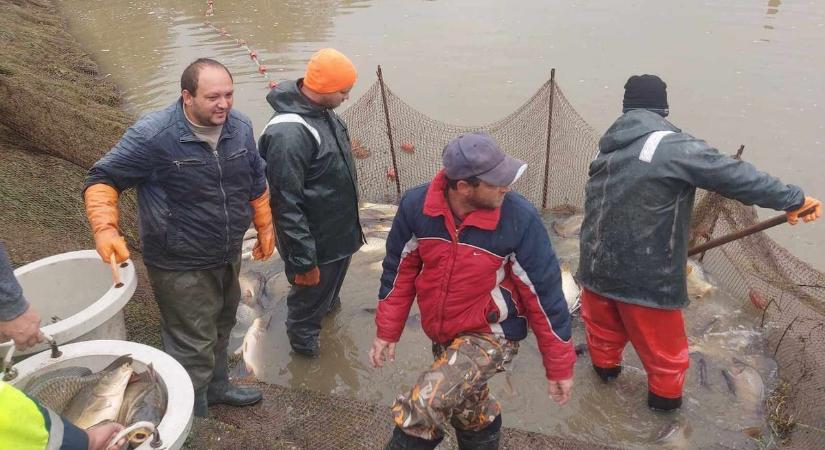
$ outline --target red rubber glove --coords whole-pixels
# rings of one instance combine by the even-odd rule
[[[126,261],[130,255],[124,239],[120,234],[118,228],[119,215],[118,210],[118,192],[110,186],[101,183],[92,185],[85,190],[84,197],[87,217],[93,232],[97,251],[105,263],[110,263],[110,256],[114,254],[118,263]]]
[[[268,187],[263,194],[249,203],[253,209],[253,223],[257,231],[257,240],[252,252],[254,260],[266,260],[273,254],[276,241],[274,230],[273,218],[270,206],[270,192]]]
[[[798,219],[801,218],[806,223],[816,220],[821,216],[822,205],[820,201],[812,197],[806,197],[803,204],[800,208],[785,213],[789,224],[794,225],[798,224]],[[813,207],[813,211],[807,213],[803,215],[799,214]]]

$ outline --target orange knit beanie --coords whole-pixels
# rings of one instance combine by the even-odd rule
[[[326,48],[318,51],[312,56],[307,65],[303,83],[308,88],[318,93],[325,94],[337,92],[350,87],[355,83],[357,72],[355,67],[351,61],[345,55],[334,49],[330,48]]]

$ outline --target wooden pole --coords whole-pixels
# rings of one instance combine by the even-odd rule
[[[730,242],[787,222],[787,215],[781,214],[738,231],[707,242],[692,248],[688,251],[688,257],[725,244]],[[800,216],[812,212],[815,208],[813,207],[800,213]]]
[[[116,261],[116,257],[113,252],[110,256],[110,266],[112,274],[113,281],[115,288],[119,288],[123,286],[119,273],[118,266]]]
[[[542,194],[542,205],[543,209],[547,209],[548,197],[548,191],[550,163],[551,142],[552,128],[553,108],[555,85],[555,68],[551,68],[550,89],[548,121],[546,139],[546,149],[544,173],[544,178]]]
[[[397,200],[400,200],[401,190],[400,175],[398,169],[395,149],[389,112],[385,86],[381,67],[380,64],[377,68],[377,76],[381,90],[382,100],[385,117],[388,138],[389,142],[392,161],[392,166],[395,176],[395,180],[397,195]]]

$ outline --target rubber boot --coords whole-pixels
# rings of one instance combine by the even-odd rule
[[[215,367],[213,373],[213,377],[206,392],[208,405],[223,404],[234,406],[247,406],[255,404],[262,400],[262,394],[259,389],[251,387],[243,387],[231,384],[228,379],[228,364],[225,351],[216,355]]]
[[[194,416],[199,417],[209,417],[207,395],[206,389],[195,390],[194,397],[194,401],[193,412]]]
[[[622,366],[617,366],[609,368],[603,368],[593,365],[593,367],[596,373],[604,382],[608,382],[618,377],[622,370]]]
[[[648,394],[648,404],[649,408],[655,411],[659,411],[668,412],[673,411],[681,407],[682,403],[682,397],[674,398],[668,398],[662,397],[649,391]]]
[[[498,415],[492,423],[483,429],[474,431],[455,428],[456,435],[459,450],[496,450],[499,448],[500,434],[502,423],[501,415]]]
[[[392,437],[386,446],[384,450],[432,450],[436,448],[442,440],[444,438],[440,438],[435,440],[428,440],[406,434],[403,430],[396,426],[394,429]]]

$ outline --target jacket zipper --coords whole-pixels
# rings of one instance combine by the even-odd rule
[[[226,232],[225,245],[225,258],[228,254],[229,244],[229,219],[227,207],[227,198],[222,182],[222,168],[220,163],[218,151],[213,149],[213,154],[215,158],[217,165],[219,173],[219,186],[222,194],[223,200],[223,208],[225,216],[225,228]]]
[[[442,293],[440,313],[439,332],[439,339],[444,341],[443,328],[446,302],[452,275],[455,268],[455,264],[460,233],[463,228],[463,224],[457,227],[453,226],[455,230],[454,237],[452,238],[452,242],[450,260],[450,268],[446,282],[445,288]]]
[[[187,159],[185,160],[174,160],[173,163],[177,168],[178,172],[179,171],[181,170],[181,166],[194,165],[201,165],[203,164],[201,160],[195,159]]]

